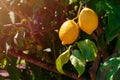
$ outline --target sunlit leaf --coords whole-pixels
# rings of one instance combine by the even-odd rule
[[[47,48],[42,51],[51,52],[51,48]]]
[[[97,48],[94,42],[89,40],[90,39],[85,39],[87,40],[80,41],[77,43],[78,47],[82,53],[86,60],[87,61],[92,61],[96,58],[97,52]]]
[[[83,73],[85,70],[85,66],[86,62],[82,54],[82,52],[81,54],[79,50],[73,50],[72,53],[71,57],[70,55],[70,60],[72,64],[75,68],[77,71],[79,75],[78,74],[79,78]]]
[[[9,13],[11,21],[14,25],[15,22],[15,15],[13,11],[10,11]]]
[[[70,55],[70,51],[71,45],[66,51],[59,55],[59,56],[56,60],[56,67],[59,72],[63,74],[64,74],[64,72],[62,68],[64,64],[65,64],[69,61]]]
[[[111,66],[115,66],[120,64],[120,57],[114,57],[116,58],[111,58],[105,62],[104,63],[102,67],[103,69],[107,69],[111,67]]]
[[[10,45],[6,42],[6,55],[7,55],[9,48],[10,50]]]
[[[17,32],[14,37],[14,42],[17,46],[18,45],[17,40],[18,34],[20,33]]]
[[[6,66],[7,62],[6,58],[5,58],[1,60],[0,63],[1,67],[4,68]]]
[[[29,54],[29,50],[24,50],[23,53],[25,54]]]

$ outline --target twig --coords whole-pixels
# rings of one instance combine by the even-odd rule
[[[27,55],[22,53],[21,51],[17,51],[17,52],[12,49],[10,51],[9,49],[9,54],[15,57],[19,57],[26,60],[26,61],[38,66],[46,70],[54,72],[60,74],[56,69],[57,68],[53,65],[45,63],[39,60],[33,58]],[[64,75],[77,80],[85,80],[85,78],[84,77],[80,77],[79,79],[78,75],[79,74],[77,74],[70,72],[65,71],[65,74],[62,75]]]
[[[99,64],[101,59],[101,51],[99,51],[97,56],[93,63],[92,67],[89,69],[89,73],[90,73],[91,80],[96,80],[96,73],[98,69]]]
[[[21,23],[16,23],[14,24],[6,24],[2,26],[6,27],[10,27],[14,26],[19,27],[23,27],[28,26],[28,25]]]
[[[45,33],[49,31],[56,30],[54,29],[59,29],[60,26],[56,26],[60,24],[56,24],[56,25],[49,27],[48,27],[44,29],[40,29],[39,31],[35,31],[33,34]],[[6,24],[2,26],[5,27],[14,27],[12,26],[21,27],[27,27],[29,25],[27,24],[19,23],[15,23],[13,24]]]
[[[79,16],[80,13],[83,8],[83,5],[84,7],[86,3],[82,3],[79,7],[77,14],[77,16],[72,20],[76,20]]]

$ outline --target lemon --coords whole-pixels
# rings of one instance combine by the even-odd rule
[[[69,21],[65,21],[61,26],[59,32],[59,37],[62,42],[62,45],[71,44],[76,40],[79,35],[79,28],[75,21],[71,20],[67,20]]]
[[[92,9],[88,8],[83,8],[85,9],[82,9],[80,13],[78,18],[78,22],[80,26],[81,30],[82,30],[88,34],[89,34],[89,35],[93,33],[94,29],[95,31],[98,25],[98,19],[97,15]]]

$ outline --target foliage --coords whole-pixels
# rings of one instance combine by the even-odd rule
[[[105,80],[118,80],[119,78],[118,74],[119,75],[118,73],[120,68],[120,64],[119,66],[120,62],[120,57],[114,57],[112,58],[111,58],[105,61],[101,66],[98,72],[98,76],[97,80],[102,80],[100,79]]]
[[[67,63],[69,61],[70,55],[70,46],[66,51],[61,54],[56,60],[56,67],[59,72],[63,74],[64,72],[62,69],[63,65]]]
[[[87,40],[81,41],[80,40],[77,44],[77,45],[79,49],[80,50],[74,49],[73,48],[72,53],[70,56],[70,50],[71,46],[69,46],[69,47],[66,51],[61,54],[59,54],[61,55],[57,58],[56,63],[57,70],[63,74],[64,74],[64,72],[62,68],[64,64],[66,64],[70,58],[71,63],[75,68],[79,74],[78,76],[80,77],[80,75],[82,75],[85,69],[86,62],[89,62],[94,60],[96,56],[96,48],[95,44],[91,41],[86,39]]]
[[[119,68],[120,60],[119,56],[120,50],[120,14],[120,0],[0,0],[0,69],[6,70],[9,74],[9,78],[12,80],[64,80],[83,79],[94,80],[95,76],[99,80],[115,80],[119,79]],[[90,35],[86,34],[85,32],[81,30],[78,38],[75,42],[69,45],[62,45],[58,35],[59,30],[62,23],[69,19],[70,20],[74,19],[76,23],[78,22],[76,18],[81,10],[86,6],[96,12],[99,19],[99,24],[97,29]],[[0,79],[3,80],[5,77],[0,74]],[[97,77],[96,75],[97,72]],[[93,76],[90,75],[95,75]]]
[[[73,50],[72,55],[70,57],[71,64],[74,66],[77,71],[79,75],[77,76],[81,76],[84,72],[85,70],[85,66],[86,62],[83,55],[78,51],[80,50]]]
[[[106,38],[108,41],[112,41],[120,31],[119,27],[120,25],[119,24],[119,20],[118,19],[120,16],[119,15],[119,11],[120,7],[119,4],[115,4],[118,2],[116,1],[110,0],[112,1],[100,1],[96,4],[97,6],[96,5],[98,11],[96,12],[100,13],[100,11],[104,11],[104,15],[102,15],[106,18],[103,18],[103,22],[106,27],[105,28],[105,32]],[[106,19],[107,17],[107,21]]]

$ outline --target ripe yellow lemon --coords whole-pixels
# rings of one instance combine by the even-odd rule
[[[79,28],[77,24],[75,24],[77,23],[72,20],[67,20],[69,21],[65,21],[61,26],[59,32],[59,37],[62,42],[62,45],[71,44],[76,40],[79,35]]]
[[[93,31],[97,28],[98,24],[98,19],[97,15],[92,9],[88,8],[83,8],[85,9],[82,9],[80,13],[78,18],[78,22],[80,26],[81,30],[82,30],[88,34],[90,34],[88,35],[92,34]]]

